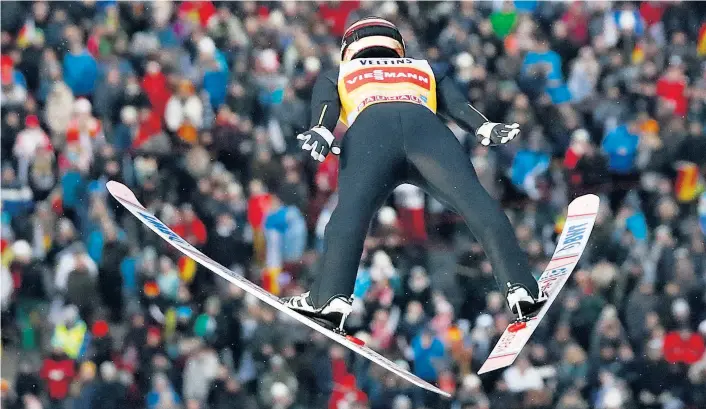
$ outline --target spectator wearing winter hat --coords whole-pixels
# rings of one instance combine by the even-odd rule
[[[25,120],[25,129],[18,133],[13,150],[13,152],[18,161],[19,170],[18,175],[19,181],[24,184],[28,184],[30,166],[36,156],[38,151],[43,150],[52,150],[53,148],[50,140],[47,134],[41,129],[38,117],[35,115],[28,115]]]
[[[119,409],[125,407],[126,391],[125,386],[121,384],[118,378],[118,372],[114,362],[106,361],[101,364],[99,368],[100,376],[100,380],[97,382],[92,401],[92,405],[100,404],[100,407],[104,407],[107,409]]]
[[[205,36],[198,41],[198,57],[197,66],[202,75],[201,81],[204,89],[208,94],[209,99],[211,106],[217,109],[225,100],[227,85],[227,81],[229,70],[228,64],[225,57],[221,51],[216,49],[214,41],[210,38]]]
[[[26,81],[23,74],[18,70],[14,69],[15,62],[11,56],[3,54],[2,56],[1,69],[1,80],[2,90],[1,97],[2,105],[6,107],[18,107],[24,104],[28,95]]]
[[[65,142],[67,146],[75,146],[82,158],[81,165],[86,168],[89,166],[93,158],[94,150],[104,142],[104,135],[101,122],[92,115],[92,104],[87,98],[78,98],[75,102],[73,108],[73,116],[67,128]]]
[[[28,349],[32,349],[40,343],[43,326],[39,317],[47,308],[47,300],[50,288],[48,280],[49,274],[41,263],[33,259],[33,251],[29,243],[23,240],[18,240],[12,244],[13,258],[7,270],[12,279],[11,286],[14,290],[14,298],[16,302],[16,314],[20,321],[24,323],[22,330],[28,335],[33,335],[36,339],[30,342],[31,337],[27,337],[29,342],[24,345]]]

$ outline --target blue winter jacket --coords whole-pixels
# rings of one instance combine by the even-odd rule
[[[98,74],[98,67],[95,59],[85,50],[77,54],[66,53],[63,60],[63,69],[64,79],[66,83],[72,91],[75,96],[88,96],[92,95],[95,89],[95,85]]]
[[[603,141],[602,146],[603,151],[608,155],[609,161],[609,170],[615,173],[624,174],[630,173],[634,169],[637,152],[639,137],[629,132],[627,125],[620,125],[606,135]]]
[[[421,378],[427,381],[436,381],[437,377],[437,371],[434,365],[434,361],[445,356],[445,350],[443,344],[439,339],[434,337],[431,344],[427,349],[422,346],[422,333],[412,340],[411,346],[414,352],[414,373]]]

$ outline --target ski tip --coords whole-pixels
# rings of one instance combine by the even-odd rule
[[[111,195],[118,199],[124,200],[140,207],[143,207],[137,199],[133,192],[126,186],[124,184],[111,180],[106,183],[106,187]]]
[[[569,204],[568,211],[569,214],[576,214],[593,213],[597,212],[600,204],[600,200],[598,196],[594,194],[588,194],[579,197],[575,199]]]

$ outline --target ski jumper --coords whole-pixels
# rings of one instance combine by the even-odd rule
[[[310,292],[314,305],[322,305],[335,295],[347,296],[352,293],[369,224],[375,213],[395,188],[404,182],[416,185],[452,206],[465,220],[472,233],[482,245],[492,265],[498,285],[503,292],[509,282],[523,284],[536,297],[539,291],[528,264],[527,257],[518,244],[511,224],[497,201],[490,197],[481,184],[470,161],[458,140],[436,113],[449,117],[465,129],[472,132],[488,120],[470,105],[449,77],[433,71],[427,61],[407,58],[358,58],[341,64],[339,68],[321,74],[313,89],[311,126],[322,126],[333,131],[339,119],[349,126],[341,144],[338,203],[325,229],[323,259]]]

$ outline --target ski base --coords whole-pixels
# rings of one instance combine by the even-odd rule
[[[534,316],[526,319],[516,320],[509,324],[487,359],[481,367],[477,374],[482,374],[509,366],[514,362],[569,278],[577,264],[584,250],[590,236],[599,208],[599,200],[598,196],[590,194],[574,199],[569,206],[566,221],[552,258],[538,281],[540,289],[547,292],[548,298],[541,310]]]
[[[191,245],[184,239],[176,234],[155,216],[146,210],[129,188],[122,184],[114,181],[107,182],[107,188],[111,195],[135,216],[152,230],[178,250],[206,268],[247,292],[253,295],[263,302],[314,330],[319,332],[352,351],[370,360],[415,385],[448,398],[450,394],[427,382],[400,367],[377,352],[364,345],[363,341],[349,335],[340,334],[288,308],[280,298],[273,295],[245,278],[226,268],[202,253]]]

